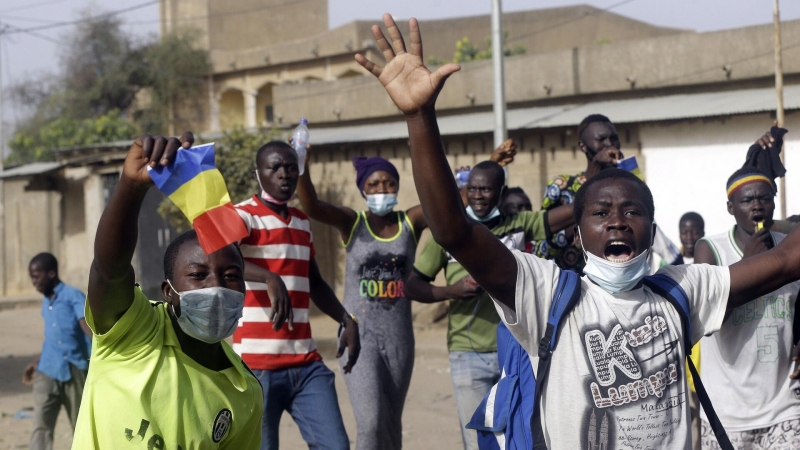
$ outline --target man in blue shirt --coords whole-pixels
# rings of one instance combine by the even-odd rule
[[[58,264],[56,259],[51,253],[40,253],[33,258],[29,265],[29,273],[33,284],[37,290],[44,295],[42,306],[42,315],[45,323],[44,332],[44,341],[42,351],[25,369],[23,375],[23,383],[33,386],[35,427],[32,434],[29,449],[34,450],[48,450],[52,448],[54,430],[58,414],[63,404],[66,410],[74,430],[86,377],[92,334],[84,318],[85,295],[76,288],[62,283],[58,276]]]

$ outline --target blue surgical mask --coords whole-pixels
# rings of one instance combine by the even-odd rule
[[[392,211],[397,204],[397,194],[393,193],[387,193],[385,194],[364,194],[366,199],[367,206],[372,213],[380,216],[384,216]]]
[[[501,215],[498,207],[496,205],[493,209],[489,214],[482,218],[478,217],[474,212],[471,206],[467,206],[466,211],[468,216],[474,220],[483,223],[487,222]]]
[[[199,340],[210,344],[217,343],[232,335],[236,329],[243,312],[245,294],[222,287],[213,287],[179,292],[172,286],[171,282],[167,280],[170,287],[179,297],[181,313],[177,320],[179,327],[188,335]]]
[[[623,262],[612,262],[587,252],[584,248],[583,252],[586,263],[583,271],[593,282],[609,293],[614,295],[629,291],[635,287],[649,272],[650,268],[648,260],[649,249],[631,260]],[[580,228],[578,228],[579,235],[580,237]],[[581,243],[583,239],[581,235]]]

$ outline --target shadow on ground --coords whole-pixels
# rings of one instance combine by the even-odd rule
[[[35,355],[9,355],[0,357],[0,397],[24,393],[30,393],[32,388],[21,383],[23,369],[31,362]]]

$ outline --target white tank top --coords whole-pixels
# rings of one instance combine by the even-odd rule
[[[701,376],[710,398],[723,425],[729,431],[744,431],[773,426],[781,422],[800,418],[800,380],[789,380],[795,364],[792,360],[793,324],[796,300],[800,286],[800,282],[793,282],[729,312],[719,332],[701,339]],[[718,265],[729,266],[741,260],[743,255],[734,238],[735,225],[729,232],[702,239],[708,243],[713,251]],[[771,232],[773,241],[776,245],[785,238],[784,234]],[[702,419],[708,420],[703,410]]]

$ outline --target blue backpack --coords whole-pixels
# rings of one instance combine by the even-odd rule
[[[547,326],[538,348],[539,363],[537,371],[539,375],[538,384],[533,369],[532,358],[510,333],[503,323],[499,323],[497,334],[498,360],[502,363],[501,380],[490,390],[465,428],[477,430],[479,450],[547,450],[541,423],[539,403],[542,389],[537,389],[537,384],[544,385],[549,373],[552,354],[557,344],[559,327],[562,321],[580,300],[580,277],[574,272],[562,269],[548,316]],[[733,450],[731,443],[711,404],[705,389],[693,363],[688,356],[692,351],[688,299],[685,292],[677,282],[665,275],[658,274],[644,278],[643,283],[654,292],[668,300],[677,310],[681,318],[688,363],[699,399],[714,432],[723,450]]]

